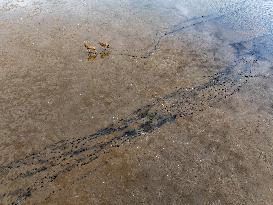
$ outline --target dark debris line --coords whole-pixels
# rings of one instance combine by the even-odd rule
[[[244,7],[247,0],[244,0],[244,1],[237,3],[230,7],[234,7],[237,9],[229,11],[230,10],[228,10],[220,14],[219,13],[207,15],[205,16],[198,16],[185,20],[183,20],[176,25],[173,26],[170,30],[170,31],[165,32],[157,37],[159,33],[156,34],[157,39],[153,39],[154,43],[150,50],[143,55],[132,54],[124,53],[119,53],[115,55],[125,56],[133,58],[147,59],[151,57],[158,49],[162,40],[167,37],[183,31],[189,28],[191,28],[198,25],[201,25],[207,22],[212,21],[218,20],[227,16],[235,13],[239,11]]]
[[[168,123],[174,122],[177,118],[189,116],[197,113],[208,107],[212,107],[219,102],[239,91],[240,87],[246,83],[251,78],[251,69],[244,69],[254,66],[252,61],[247,62],[242,59],[240,59],[216,74],[206,83],[193,88],[186,89],[182,88],[159,99],[150,104],[140,108],[126,118],[121,120],[116,124],[112,124],[105,128],[98,131],[94,134],[81,138],[70,140],[64,140],[48,146],[43,150],[37,153],[34,153],[20,160],[14,161],[6,165],[0,167],[0,172],[1,178],[0,185],[8,187],[10,183],[28,181],[29,185],[26,187],[18,187],[15,189],[9,189],[0,196],[1,201],[12,204],[19,204],[32,195],[37,191],[42,190],[61,175],[72,170],[73,168],[86,165],[99,157],[108,151],[112,147],[118,147],[125,142],[133,139],[146,133],[150,133]]]
[[[224,17],[225,15],[218,16],[210,15],[208,16],[194,17],[194,18],[183,21],[178,24],[171,29],[171,30],[160,35],[159,36],[158,38],[153,40],[154,42],[154,43],[148,52],[147,52],[143,55],[132,54],[124,53],[119,53],[115,55],[117,55],[130,57],[134,58],[147,59],[151,57],[158,49],[162,40],[166,37],[167,37],[176,33],[181,32],[185,30],[194,26],[196,26],[218,18]]]

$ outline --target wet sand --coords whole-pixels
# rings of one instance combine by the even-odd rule
[[[273,39],[272,1],[219,1],[215,0],[201,1],[165,1],[161,0],[145,1],[130,0],[70,1],[0,0],[0,167],[0,204],[210,204],[272,204],[273,198],[273,118],[273,61],[272,57]],[[98,55],[91,58],[84,44],[85,40],[91,42],[98,51]],[[110,47],[105,50],[99,45],[100,41],[109,43]]]

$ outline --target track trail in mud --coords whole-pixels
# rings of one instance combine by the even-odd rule
[[[182,88],[159,99],[150,104],[142,107],[117,123],[108,126],[91,135],[81,138],[70,140],[64,140],[48,146],[43,150],[37,153],[34,153],[20,160],[14,161],[1,167],[1,186],[9,187],[9,185],[15,183],[24,185],[22,187],[10,188],[1,196],[2,200],[14,204],[19,204],[31,196],[37,191],[41,191],[47,187],[52,182],[62,175],[76,167],[83,166],[92,162],[111,149],[111,147],[118,147],[122,144],[146,133],[149,133],[168,123],[172,123],[178,118],[196,114],[209,107],[212,107],[232,95],[240,91],[241,86],[247,83],[249,79],[267,77],[262,75],[252,74],[252,70],[256,62],[251,60],[247,61],[240,57],[236,61],[211,77],[207,83],[191,88]]]

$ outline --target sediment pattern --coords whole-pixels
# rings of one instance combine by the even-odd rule
[[[92,162],[105,153],[112,147],[117,147],[127,141],[142,135],[153,131],[168,123],[174,122],[178,118],[193,115],[209,107],[212,107],[219,102],[239,91],[241,86],[247,82],[251,77],[264,77],[262,76],[256,76],[251,74],[251,69],[254,61],[246,62],[242,59],[239,60],[228,66],[220,72],[215,74],[207,83],[191,88],[182,88],[138,109],[126,118],[121,120],[116,124],[112,124],[105,128],[100,130],[95,133],[85,137],[71,140],[64,140],[48,146],[41,151],[30,155],[0,167],[1,179],[1,186],[6,186],[6,193],[2,193],[1,197],[1,201],[13,204],[19,204],[36,192],[46,187],[63,174],[70,171],[75,167],[82,166]],[[28,187],[22,186],[15,189],[9,189],[9,184],[13,183],[24,184],[24,180],[31,179],[32,184]]]

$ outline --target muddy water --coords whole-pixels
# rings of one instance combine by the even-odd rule
[[[272,45],[272,1],[266,1],[164,1],[109,0],[97,1],[67,1],[1,0],[0,5],[0,85],[0,133],[1,161],[0,204],[236,204],[269,204],[273,200],[272,133]],[[83,44],[88,40],[98,51],[98,56],[92,58]],[[106,55],[100,55],[104,50],[99,44],[100,40],[110,44]]]

